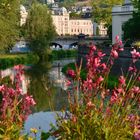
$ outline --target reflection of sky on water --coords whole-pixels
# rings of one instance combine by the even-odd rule
[[[66,77],[61,71],[62,68],[60,67],[54,67],[56,68],[52,68],[49,72],[49,75],[50,79],[54,84],[54,86],[59,87],[60,87],[64,90],[68,90],[66,89],[68,88],[66,84],[67,78]]]
[[[47,132],[51,129],[50,125],[52,122],[55,126],[56,122],[56,113],[54,112],[37,112],[39,113],[35,113],[31,115],[30,115],[25,123],[24,128],[25,126],[25,131],[23,132],[28,133],[30,134],[28,135],[30,135],[34,137],[34,134],[33,133],[29,133],[30,132],[30,128],[35,128],[39,131],[38,132],[36,136],[37,140],[41,139],[40,138],[40,132],[43,131]],[[49,138],[52,139],[54,138]]]

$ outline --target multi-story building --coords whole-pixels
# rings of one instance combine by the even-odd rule
[[[57,12],[53,13],[52,18],[53,18],[53,22],[56,28],[56,33],[57,31],[58,35],[64,35],[69,34],[69,14],[65,8],[63,6],[63,9],[62,7],[60,11],[55,11]]]
[[[89,19],[70,19],[69,23],[70,25],[69,30],[69,34],[72,35],[78,35],[82,33],[83,34],[91,36],[93,35],[93,24],[91,20]]]
[[[56,30],[59,36],[60,35],[78,35],[82,33],[83,34],[91,36],[93,35],[93,24],[91,19],[70,19],[69,13],[67,12],[66,7],[65,9],[64,7],[59,10],[61,11],[54,12],[52,16],[54,25],[56,26]]]
[[[99,35],[102,36],[106,36],[107,34],[107,26],[106,28],[105,23],[101,22],[98,26]]]

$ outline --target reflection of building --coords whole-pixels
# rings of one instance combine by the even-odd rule
[[[26,23],[27,16],[28,14],[24,6],[22,4],[20,7],[20,17],[21,15],[20,22],[20,26],[21,26]]]
[[[132,18],[132,14],[134,10],[133,6],[130,1],[131,0],[125,0],[125,1],[124,5],[120,6],[122,5],[115,6],[113,7],[112,12],[112,39],[114,44],[115,40],[115,36],[117,35],[121,36],[119,37],[122,38],[122,33],[123,35],[122,28],[123,23],[127,21],[131,18]]]
[[[69,18],[69,14],[66,9],[66,7],[65,9],[64,7],[59,10],[61,11],[54,11],[53,15],[52,16],[55,27],[56,25],[56,30],[59,35],[80,35],[78,34],[82,33],[86,35],[92,36],[93,34],[93,25],[91,19],[71,19]]]

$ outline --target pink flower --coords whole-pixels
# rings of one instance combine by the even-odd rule
[[[71,81],[69,80],[66,81],[66,86],[70,86],[71,85]]]
[[[86,82],[85,80],[83,86],[85,90],[88,89],[88,90],[92,90],[93,88],[93,83],[91,79],[87,79]]]
[[[75,71],[71,69],[68,69],[67,72],[68,75],[73,78],[76,76]]]
[[[139,93],[140,93],[140,88],[136,86],[135,85],[132,89],[132,92],[136,94]]]
[[[117,50],[121,51],[124,51],[124,48],[122,47]]]
[[[132,51],[131,52],[133,60],[133,64],[134,63],[140,58],[140,53],[135,50],[137,49],[135,49]]]
[[[95,51],[97,50],[95,49],[97,49],[95,45],[91,45],[90,48],[90,50]]]
[[[3,91],[5,86],[3,85],[1,86],[0,87],[0,91]]]
[[[97,82],[98,84],[102,82],[104,79],[102,76],[98,76],[100,77],[97,79]]]
[[[107,69],[107,67],[105,63],[102,63],[101,66],[103,69],[103,70]]]
[[[97,53],[99,57],[104,57],[106,54],[101,51],[98,51]]]
[[[94,64],[95,68],[99,67],[100,63],[100,59],[99,58],[95,58],[94,60]]]
[[[87,107],[91,107],[95,106],[90,100],[87,104]]]
[[[119,81],[119,82],[121,85],[125,85],[125,80],[124,76],[120,76]]]
[[[123,45],[123,44],[121,40],[119,42],[120,47],[121,46]]]
[[[110,100],[111,104],[113,104],[117,101],[117,97],[113,96],[112,95]]]
[[[119,40],[119,36],[118,34],[115,38],[116,42],[120,41]]]
[[[137,71],[136,67],[135,66],[131,67],[131,65],[128,70],[128,71],[136,73]]]
[[[111,56],[116,59],[117,57],[118,59],[118,52],[116,50],[112,50],[111,52]]]
[[[32,96],[27,96],[25,99],[28,105],[33,105],[34,106],[36,104]]]

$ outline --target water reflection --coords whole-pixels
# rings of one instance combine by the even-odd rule
[[[34,111],[36,112],[43,111],[56,111],[60,110],[67,105],[67,95],[64,89],[61,88],[63,87],[65,80],[65,76],[61,73],[61,69],[60,67],[50,68],[50,63],[45,63],[47,64],[39,64],[35,65],[30,69],[27,72],[30,78],[30,84],[29,91],[33,96],[36,102],[37,103]]]

